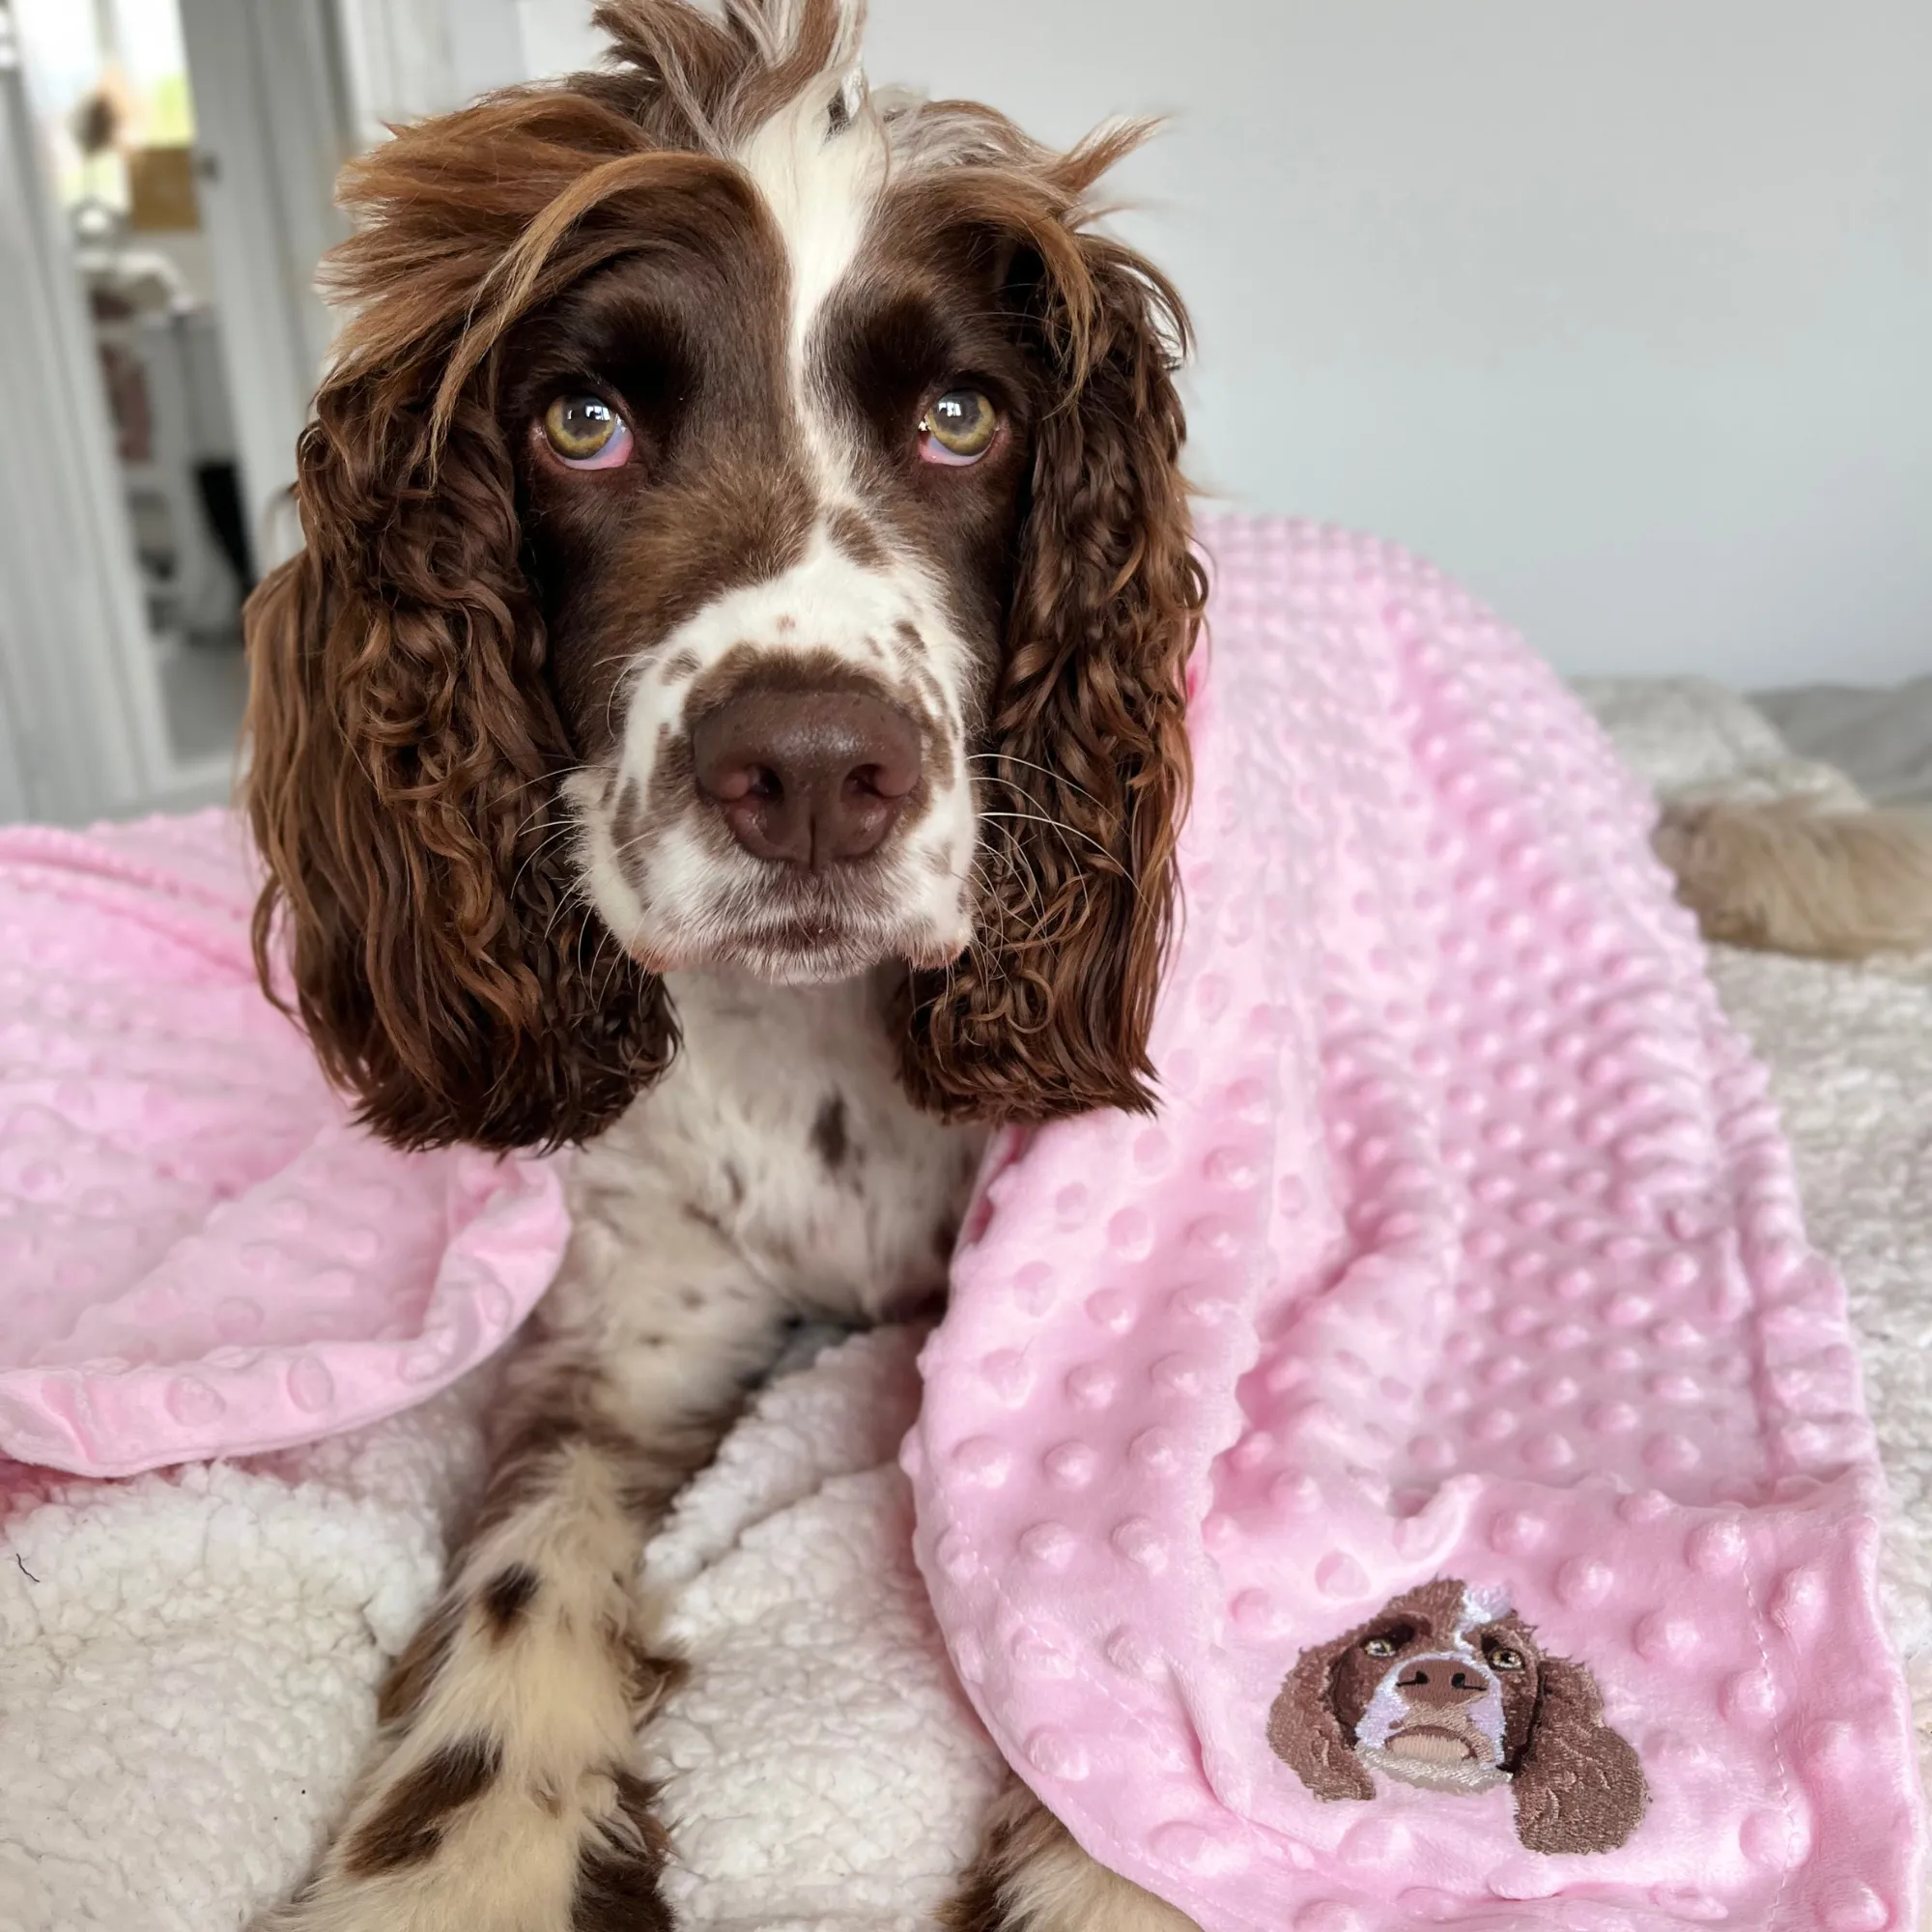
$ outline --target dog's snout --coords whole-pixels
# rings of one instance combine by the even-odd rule
[[[1404,1669],[1397,1679],[1397,1690],[1409,1708],[1450,1709],[1479,1700],[1490,1688],[1491,1678],[1481,1666],[1454,1658],[1425,1659]]]
[[[918,784],[922,768],[922,736],[914,720],[883,698],[859,691],[761,690],[737,695],[700,719],[691,733],[696,781],[703,796],[713,803],[740,846],[756,857],[814,869],[862,858],[881,845]]]

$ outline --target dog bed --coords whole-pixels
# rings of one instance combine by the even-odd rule
[[[0,1922],[20,1932],[222,1932],[297,1877],[364,1747],[377,1678],[435,1592],[444,1532],[480,1481],[478,1423],[495,1373],[484,1367],[426,1406],[310,1448],[107,1484],[10,1469],[0,1556]],[[891,1331],[834,1348],[765,1393],[651,1553],[654,1574],[682,1584],[676,1622],[696,1668],[651,1740],[680,1831],[674,1888],[685,1922],[724,1932],[913,1932],[971,1852],[979,1810],[998,1775],[998,1757],[955,1691],[910,1557],[910,1496],[894,1456],[918,1399],[913,1339]],[[1932,1144],[1932,985],[1924,977],[1718,952],[1712,969],[1725,1009],[1768,1062],[1816,1241],[1843,1269],[1893,1504],[1881,1571],[1889,1626],[1906,1662],[1922,1737],[1932,1724],[1932,1206],[1923,1151]],[[1648,782],[1747,790],[1820,788],[1751,708],[1708,687],[1637,685],[1589,691],[1625,756]]]

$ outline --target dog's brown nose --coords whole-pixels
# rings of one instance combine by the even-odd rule
[[[743,693],[701,718],[691,735],[696,776],[701,793],[715,804],[738,843],[753,856],[814,869],[865,857],[882,842],[919,781],[922,764],[922,736],[913,720],[881,698],[857,691],[765,690]]]
[[[1490,1686],[1487,1674],[1478,1667],[1446,1659],[1432,1659],[1402,1673],[1397,1680],[1397,1690],[1410,1708],[1452,1708],[1480,1699]]]

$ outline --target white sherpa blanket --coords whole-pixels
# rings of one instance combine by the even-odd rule
[[[8,1932],[226,1932],[299,1873],[363,1747],[377,1678],[436,1588],[443,1531],[477,1483],[487,1369],[423,1407],[351,1436],[248,1463],[101,1484],[58,1478],[17,1494],[0,1533],[0,1925]],[[652,1577],[680,1587],[676,1625],[696,1669],[649,1742],[667,1776],[681,1860],[673,1887],[686,1923],[739,1932],[888,1932],[922,1926],[971,1848],[977,1815],[999,1767],[949,1678],[910,1555],[910,1511],[895,1452],[917,1400],[913,1339],[888,1332],[841,1344],[770,1387],[651,1551]],[[1802,1174],[1812,1237],[1843,1266],[1863,1349],[1867,1389],[1896,1498],[1888,1560],[1889,1609],[1911,1677],[1922,1738],[1932,1729],[1932,974],[1855,970],[1724,952],[1714,967],[1724,1002],[1769,1062]],[[1830,779],[1796,763],[1749,707],[1702,686],[1641,686],[1586,692],[1642,776],[1668,790],[1833,790]]]

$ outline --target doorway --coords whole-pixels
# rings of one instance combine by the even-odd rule
[[[252,582],[298,541],[288,498],[296,441],[330,327],[311,285],[316,259],[339,232],[329,184],[355,142],[333,5],[324,0],[0,0],[0,383],[11,433],[1,443],[0,643],[0,816],[77,819],[219,800],[231,787],[246,683],[238,614]]]

